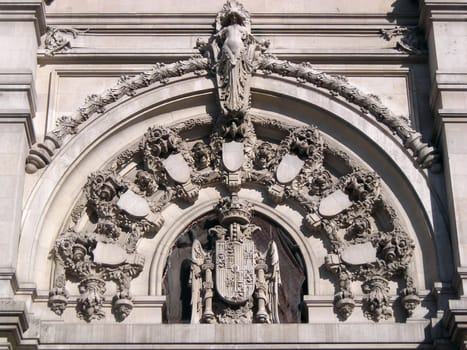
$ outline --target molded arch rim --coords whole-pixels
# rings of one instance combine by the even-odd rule
[[[115,105],[100,117],[88,121],[81,132],[62,147],[53,162],[41,173],[29,176],[37,182],[26,204],[23,217],[23,227],[19,255],[31,257],[34,263],[18,267],[18,275],[21,281],[32,282],[35,275],[33,265],[44,263],[41,259],[47,254],[37,254],[39,248],[48,251],[62,228],[56,222],[63,222],[74,204],[87,176],[123,150],[122,144],[116,141],[123,139],[129,143],[134,142],[144,134],[148,126],[156,124],[169,126],[206,113],[206,103],[214,104],[213,83],[209,79],[192,76],[146,90],[135,97]],[[362,148],[354,148],[357,139],[362,145],[372,145],[364,159],[374,160],[372,166],[381,171],[390,172],[394,177],[395,186],[389,188],[404,192],[401,197],[409,201],[414,215],[409,212],[412,225],[419,226],[416,230],[419,242],[428,258],[423,258],[427,266],[436,266],[436,255],[432,246],[432,235],[428,218],[431,217],[431,206],[430,192],[423,172],[415,169],[411,160],[401,145],[388,136],[387,130],[370,122],[344,101],[339,101],[311,86],[294,83],[288,78],[267,77],[260,81],[274,81],[269,90],[254,79],[257,84],[253,86],[253,111],[265,116],[278,117],[287,123],[296,119],[305,124],[326,125],[331,138],[343,141],[343,145],[358,155]],[[276,114],[271,109],[263,110],[260,105],[265,95],[287,100],[288,113]],[[340,130],[345,130],[349,138],[339,138],[334,134]],[[98,159],[102,162],[98,166],[90,158]],[[180,104],[187,108],[180,111]],[[313,118],[308,116],[313,110]],[[63,207],[69,209],[64,214]]]
[[[204,215],[212,211],[218,203],[219,197],[192,206],[177,220],[170,225],[165,225],[157,235],[161,237],[154,252],[149,273],[149,295],[162,295],[162,289],[166,264],[173,247],[177,240],[191,222]],[[298,246],[305,262],[308,293],[315,296],[319,288],[319,268],[324,262],[317,259],[316,254],[306,242],[306,238],[300,230],[300,229],[291,225],[285,216],[264,203],[259,202],[240,196],[240,198],[248,200],[253,206],[253,210],[280,226]]]

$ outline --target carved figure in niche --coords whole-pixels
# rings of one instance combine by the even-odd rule
[[[246,112],[249,106],[249,80],[252,67],[246,54],[246,46],[249,36],[249,32],[245,26],[245,22],[248,14],[238,2],[234,1],[229,1],[225,6],[226,11],[220,22],[222,27],[215,36],[218,40],[221,51],[218,64],[218,80],[220,91],[221,106],[225,115],[231,114],[234,115],[239,113],[242,115]]]
[[[215,243],[213,251],[205,251],[198,240],[194,240],[192,250],[190,281],[192,292],[191,300],[192,304],[191,323],[279,323],[278,300],[278,287],[281,282],[280,275],[278,250],[274,241],[270,241],[266,253],[261,253],[256,247],[251,235],[260,228],[250,223],[251,217],[251,208],[248,203],[240,201],[237,196],[221,200],[218,206],[218,217],[220,224],[210,229],[209,232]]]

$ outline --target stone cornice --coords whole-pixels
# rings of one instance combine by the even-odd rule
[[[0,331],[7,336],[7,345],[13,348],[17,345],[23,343],[24,337],[24,333],[29,327],[30,323],[25,305],[23,302],[15,301],[11,299],[2,299],[0,302]]]
[[[36,94],[33,82],[33,75],[29,72],[12,72],[10,73],[0,73],[0,93],[4,96],[8,97],[8,94],[22,95],[25,102],[20,105],[19,104],[7,106],[3,104],[0,108],[0,123],[19,123],[24,124],[26,134],[29,145],[33,145],[36,141],[32,119],[35,115],[36,107]]]
[[[439,101],[441,97],[441,93],[446,92],[467,91],[467,72],[449,72],[437,71],[434,76],[432,83],[430,98],[430,104],[431,108],[435,110],[439,104]]]
[[[36,38],[38,43],[40,43],[40,38],[46,31],[46,22],[45,7],[43,1],[39,0],[21,1],[16,1],[12,0],[6,1],[0,1],[0,21],[34,21],[36,30]]]
[[[195,349],[210,343],[217,343],[215,348],[224,349],[232,349],[234,343],[236,349],[250,349],[255,345],[270,349],[310,348],[311,344],[316,345],[331,342],[338,348],[345,344],[352,343],[357,348],[361,346],[367,348],[376,348],[376,344],[390,344],[387,348],[394,348],[415,349],[420,347],[420,343],[424,344],[426,322],[418,322],[403,324],[378,324],[362,323],[358,325],[367,336],[362,342],[361,332],[355,332],[355,324],[297,324],[279,325],[264,324],[258,325],[243,325],[239,324],[234,326],[201,324],[181,325],[113,324],[114,344],[103,344],[98,335],[107,331],[106,324],[63,324],[55,323],[43,323],[40,336],[41,348],[48,349],[49,345],[67,344],[67,348],[74,349],[96,346],[102,349],[114,349],[117,342],[125,343],[127,349],[146,349],[155,344],[168,343],[182,347],[193,343]],[[136,346],[129,347],[131,343]]]
[[[435,21],[442,21],[446,22],[453,21],[465,21],[467,18],[467,1],[465,0],[450,1],[444,0],[425,0],[420,2],[420,24],[425,28],[427,33],[428,33],[431,27],[431,23]]]
[[[192,34],[198,30],[208,34],[212,34],[212,14],[198,14],[148,13],[117,14],[111,13],[48,13],[47,18],[48,24],[56,26],[75,26],[93,29],[100,32],[130,31],[134,32],[143,31],[179,33],[187,33]],[[252,34],[277,33],[314,32],[347,30],[351,29],[359,33],[363,31],[379,29],[383,26],[394,26],[393,17],[397,17],[399,25],[416,25],[418,18],[416,14],[396,14],[392,15],[382,14],[325,14],[306,13],[302,14],[288,14],[285,21],[283,14],[255,14],[252,29]]]

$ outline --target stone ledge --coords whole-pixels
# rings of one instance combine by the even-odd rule
[[[44,345],[51,344],[79,344],[83,345],[98,344],[180,344],[277,344],[290,345],[331,343],[338,344],[354,343],[361,344],[404,344],[404,347],[417,347],[422,343],[431,342],[427,339],[425,329],[429,324],[428,320],[423,322],[400,324],[350,323],[346,324],[342,323],[315,325],[302,324],[250,325],[230,325],[186,324],[155,325],[139,324],[92,324],[78,323],[68,324],[52,322],[45,322],[41,324],[40,343]]]
[[[12,342],[16,344],[20,344],[24,337],[24,333],[29,327],[29,319],[26,310],[25,304],[21,302],[10,299],[0,299],[0,333],[7,336],[9,342]]]

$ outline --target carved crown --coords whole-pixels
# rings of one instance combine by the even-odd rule
[[[248,202],[239,199],[235,194],[230,197],[222,198],[217,207],[219,215],[219,222],[223,225],[229,224],[235,222],[242,224],[249,224],[251,220],[252,216],[252,206]]]

